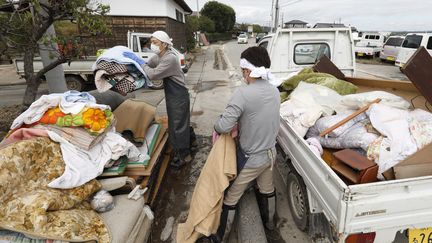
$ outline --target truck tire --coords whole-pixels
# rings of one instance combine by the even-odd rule
[[[288,202],[291,213],[295,223],[300,230],[304,232],[307,232],[309,224],[309,205],[306,187],[300,175],[295,171],[291,171],[287,177],[288,197]]]
[[[82,91],[84,87],[85,86],[84,81],[81,77],[68,75],[68,76],[65,77],[68,90],[71,90]]]
[[[163,80],[154,80],[156,81],[152,81],[153,85],[154,86],[149,87],[154,90],[159,90],[164,88]]]

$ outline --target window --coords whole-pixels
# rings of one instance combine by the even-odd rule
[[[183,22],[183,13],[176,9],[176,20],[182,22]]]
[[[401,46],[402,42],[403,42],[403,38],[395,37],[391,37],[393,38],[389,38],[385,44],[385,45],[392,46]]]
[[[375,37],[376,40],[379,40],[381,38],[379,37],[381,36],[377,35]]]
[[[264,41],[260,43],[259,46],[264,48],[267,49],[268,43],[268,41]]]
[[[312,64],[313,64],[318,60],[324,55],[325,55],[330,58],[330,49],[327,43],[317,43],[309,44],[304,43],[306,44],[297,44],[294,49],[294,62],[299,65]]]
[[[141,50],[141,52],[149,52],[151,51],[150,46],[151,42],[150,44],[150,38],[148,37],[139,37],[139,41]]]
[[[365,39],[370,39],[370,37],[371,36],[367,35],[366,34]]]
[[[427,45],[427,49],[432,50],[432,35],[430,38],[429,36],[428,44]]]
[[[402,45],[402,47],[411,48],[416,49],[420,47],[421,43],[423,37],[420,35],[409,35],[407,36],[406,36],[404,41]]]
[[[136,37],[134,34],[133,39],[133,51],[135,52],[139,52],[138,47],[137,35]]]

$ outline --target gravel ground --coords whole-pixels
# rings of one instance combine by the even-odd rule
[[[22,105],[11,105],[13,106],[0,107],[0,140],[4,139],[3,138],[9,130],[10,127],[14,119],[20,114],[22,109]]]

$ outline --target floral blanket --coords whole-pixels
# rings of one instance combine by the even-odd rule
[[[68,241],[86,241],[95,240],[102,243],[110,242],[111,237],[109,232],[99,215],[93,211],[86,200],[102,187],[95,179],[79,187],[65,190],[49,188],[48,183],[62,175],[65,168],[65,164],[62,157],[60,146],[47,138],[38,137],[28,140],[21,141],[8,146],[0,150],[0,228],[16,231],[34,237]]]
[[[61,111],[59,107],[55,107],[47,110],[39,121],[39,123],[44,124],[56,125],[62,127],[81,127],[85,128],[88,132],[95,135],[103,133],[110,124],[114,118],[113,114],[109,109],[103,110],[96,108],[90,108],[86,107],[79,113],[75,115],[71,114],[66,114]]]

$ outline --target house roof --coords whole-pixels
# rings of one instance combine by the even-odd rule
[[[192,10],[184,0],[174,0],[175,4],[176,3],[186,11],[184,12],[188,12],[190,15],[193,11]]]
[[[309,23],[299,20],[292,20],[288,22],[283,23],[286,24],[307,24]]]
[[[344,24],[340,23],[318,23],[316,24],[315,24],[313,28],[332,28],[347,27]]]

